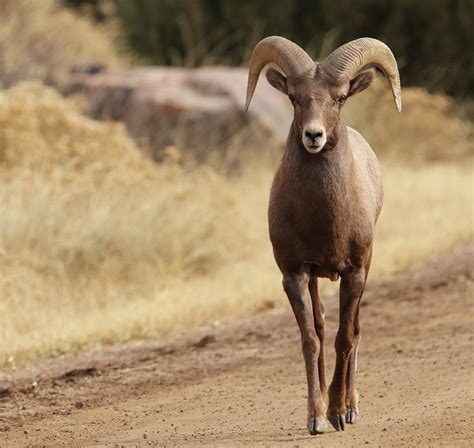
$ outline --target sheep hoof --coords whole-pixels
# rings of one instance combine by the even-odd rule
[[[344,431],[345,429],[345,420],[343,416],[338,414],[334,414],[332,415],[328,415],[328,419],[332,425],[336,430],[337,431]]]
[[[327,431],[328,426],[326,422],[326,421],[320,419],[312,418],[310,418],[308,424],[308,430],[311,435],[315,435],[325,433],[323,432]]]
[[[349,409],[346,413],[346,423],[353,424],[355,424],[359,417],[358,416],[357,412],[354,410]]]

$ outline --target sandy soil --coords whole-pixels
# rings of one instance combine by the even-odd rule
[[[162,343],[147,342],[90,354],[72,355],[38,365],[28,370],[4,374],[0,378],[0,446],[178,446],[195,445],[218,446],[341,446],[474,446],[474,322],[473,273],[474,245],[461,247],[447,256],[432,261],[417,269],[381,283],[372,278],[364,298],[361,316],[363,336],[359,356],[360,421],[343,432],[330,431],[323,435],[312,437],[306,433],[305,376],[296,322],[288,309],[273,310],[246,320],[211,328],[200,329]],[[337,300],[329,297],[326,301],[328,337],[332,344],[337,324]],[[329,369],[333,367],[333,352],[328,345]]]

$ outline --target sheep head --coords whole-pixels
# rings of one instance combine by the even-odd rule
[[[397,108],[401,112],[400,80],[396,61],[390,49],[383,42],[369,38],[363,38],[352,41],[340,47],[333,52],[321,63],[315,62],[297,45],[282,37],[272,36],[264,39],[257,44],[251,58],[247,93],[246,110],[249,105],[261,71],[269,63],[275,64],[282,72],[270,68],[266,73],[267,80],[274,87],[289,97],[294,108],[294,124],[304,147],[309,153],[316,154],[324,148],[329,148],[336,143],[335,131],[340,119],[341,110],[347,98],[366,89],[374,79],[375,70],[369,66],[376,66],[383,72],[389,81]]]

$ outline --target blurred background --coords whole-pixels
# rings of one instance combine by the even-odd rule
[[[386,82],[381,76],[370,89],[351,99],[345,107],[347,123],[361,132],[379,156],[384,174],[385,204],[378,226],[370,282],[385,278],[472,239],[473,219],[474,3],[470,0],[360,0],[241,1],[227,0],[0,0],[0,341],[0,368],[15,368],[39,358],[147,338],[162,337],[197,325],[216,324],[226,320],[287,305],[268,239],[266,216],[268,193],[292,117],[289,101],[261,79],[248,115],[243,112],[248,61],[255,43],[269,34],[283,35],[301,45],[317,61],[341,44],[365,35],[386,41],[396,55],[402,79],[403,113],[397,114]],[[323,283],[324,295],[334,293],[335,284]]]

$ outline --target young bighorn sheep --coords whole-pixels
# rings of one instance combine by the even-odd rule
[[[382,182],[377,158],[363,137],[345,124],[341,110],[347,98],[369,87],[376,71],[368,66],[377,66],[388,78],[397,108],[401,112],[400,82],[396,61],[390,49],[382,42],[369,38],[356,39],[338,48],[322,62],[315,62],[298,46],[285,38],[273,36],[264,39],[257,44],[251,58],[247,91],[246,110],[250,103],[261,71],[269,62],[277,65],[284,74],[271,68],[266,73],[267,80],[274,87],[289,97],[294,107],[294,115],[284,153],[272,185],[268,214],[270,236],[276,261],[283,275],[283,285],[300,329],[308,386],[308,429],[311,435],[322,433],[327,429],[325,414],[336,430],[345,430],[345,423],[355,423],[358,418],[358,395],[355,382],[357,351],[360,340],[359,307],[371,262],[374,228],[382,206],[383,196]],[[326,277],[336,281],[340,276],[340,323],[335,343],[336,361],[334,376],[329,391],[326,387],[324,349],[324,310],[318,291],[318,277]]]

